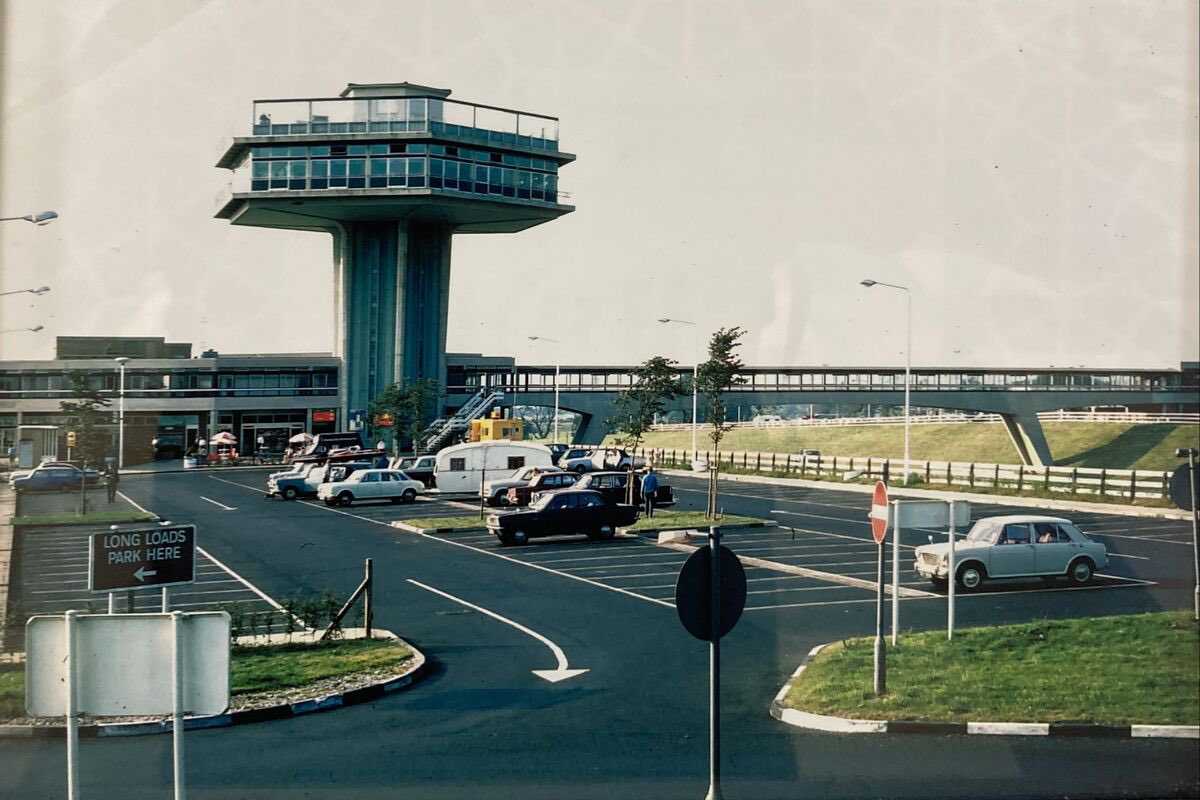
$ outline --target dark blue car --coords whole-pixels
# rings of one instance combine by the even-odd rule
[[[18,492],[31,491],[62,491],[79,490],[82,481],[89,486],[96,486],[100,480],[99,472],[92,470],[84,471],[72,466],[53,466],[39,468],[26,475],[15,477],[12,481],[13,489]]]

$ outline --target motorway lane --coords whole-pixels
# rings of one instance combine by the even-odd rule
[[[487,552],[398,531],[358,517],[357,505],[347,514],[308,504],[263,501],[246,488],[200,482],[200,475],[130,479],[125,487],[140,503],[201,526],[202,546],[278,598],[297,589],[354,587],[365,556],[376,558],[378,623],[404,634],[436,660],[433,676],[412,690],[363,707],[288,721],[187,734],[193,797],[389,796],[434,797],[697,797],[706,785],[705,646],[684,634],[671,608],[509,559],[511,553],[544,552],[534,547]],[[874,611],[869,604],[781,609],[748,614],[725,642],[725,772],[728,797],[860,796],[1102,796],[1119,791],[1187,796],[1198,788],[1195,742],[1127,742],[978,737],[843,737],[800,732],[773,721],[766,712],[770,698],[811,645],[872,630]],[[169,737],[84,742],[85,788],[102,797],[121,785],[126,797],[158,796],[169,783]],[[24,798],[61,788],[62,743],[1,741],[0,795]],[[406,583],[409,576],[487,607],[552,638],[585,675],[551,686],[529,672],[554,665],[547,648],[522,633]],[[130,787],[122,764],[146,764],[145,783]],[[936,625],[938,600],[909,602],[907,609],[931,608],[926,625]],[[968,766],[947,781],[943,757]],[[227,513],[199,496],[239,509]],[[1062,593],[1064,601],[1078,602],[1079,593]]]

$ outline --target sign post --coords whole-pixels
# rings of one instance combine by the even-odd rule
[[[1170,482],[1170,495],[1178,507],[1192,511],[1193,545],[1194,574],[1195,578],[1194,593],[1194,619],[1200,620],[1200,546],[1197,529],[1200,516],[1200,509],[1197,504],[1197,497],[1200,492],[1200,478],[1196,471],[1196,459],[1199,452],[1194,448],[1178,448],[1175,453],[1176,457],[1188,457],[1188,464],[1177,469]]]
[[[880,480],[875,486],[870,517],[873,537],[878,547],[877,572],[876,636],[874,642],[874,691],[877,696],[882,696],[886,691],[886,653],[883,635],[884,623],[883,601],[884,593],[884,544],[886,540],[889,517],[888,495],[886,485]]]
[[[706,800],[719,800],[723,797],[720,785],[720,639],[734,627],[744,608],[746,597],[746,582],[744,570],[735,554],[720,545],[720,527],[709,528],[710,545],[693,552],[686,561],[677,579],[675,597],[678,615],[686,630],[696,638],[710,642],[710,785]]]
[[[954,500],[949,500],[950,512],[948,530],[948,594],[947,617],[948,642],[953,639],[955,608],[956,571],[955,548],[956,539],[955,532],[955,512],[956,504]]]

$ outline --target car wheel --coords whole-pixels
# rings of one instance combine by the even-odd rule
[[[296,500],[298,496],[298,490],[294,487],[289,486],[285,488],[282,495],[285,500]]]
[[[406,503],[414,503],[416,496],[416,492],[412,489],[406,489],[402,494],[401,498],[401,502]]]
[[[1070,566],[1068,572],[1071,583],[1078,586],[1086,585],[1091,581],[1094,574],[1094,564],[1089,558],[1081,558],[1074,561]]]
[[[510,535],[511,544],[524,545],[528,540],[528,536],[526,532],[522,530],[515,530]]]
[[[599,539],[612,539],[615,533],[615,528],[610,525],[601,525],[596,532]]]
[[[574,472],[579,475],[583,475],[586,471],[586,468],[582,465],[576,465],[573,469]]]
[[[973,591],[979,588],[983,583],[986,578],[986,571],[982,565],[973,562],[964,565],[957,571],[957,584],[959,588],[965,591]]]
[[[945,590],[947,588],[949,582],[947,578],[943,577],[931,577],[930,581],[936,588]]]
[[[325,498],[323,501],[326,506],[331,507],[335,506],[337,502],[334,498]]]
[[[496,531],[496,536],[500,541],[503,546],[507,546],[513,544],[511,536],[508,532],[504,531]]]
[[[349,506],[353,503],[354,497],[349,491],[342,491],[337,497],[338,504],[342,506]]]
[[[506,493],[501,495],[498,495],[495,499],[495,505],[506,507],[510,505],[510,502]]]

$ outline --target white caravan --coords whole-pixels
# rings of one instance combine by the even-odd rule
[[[479,493],[486,472],[486,478],[497,478],[508,475],[521,467],[530,466],[552,466],[551,451],[543,445],[506,440],[458,444],[438,452],[435,468],[435,484],[439,493]]]

